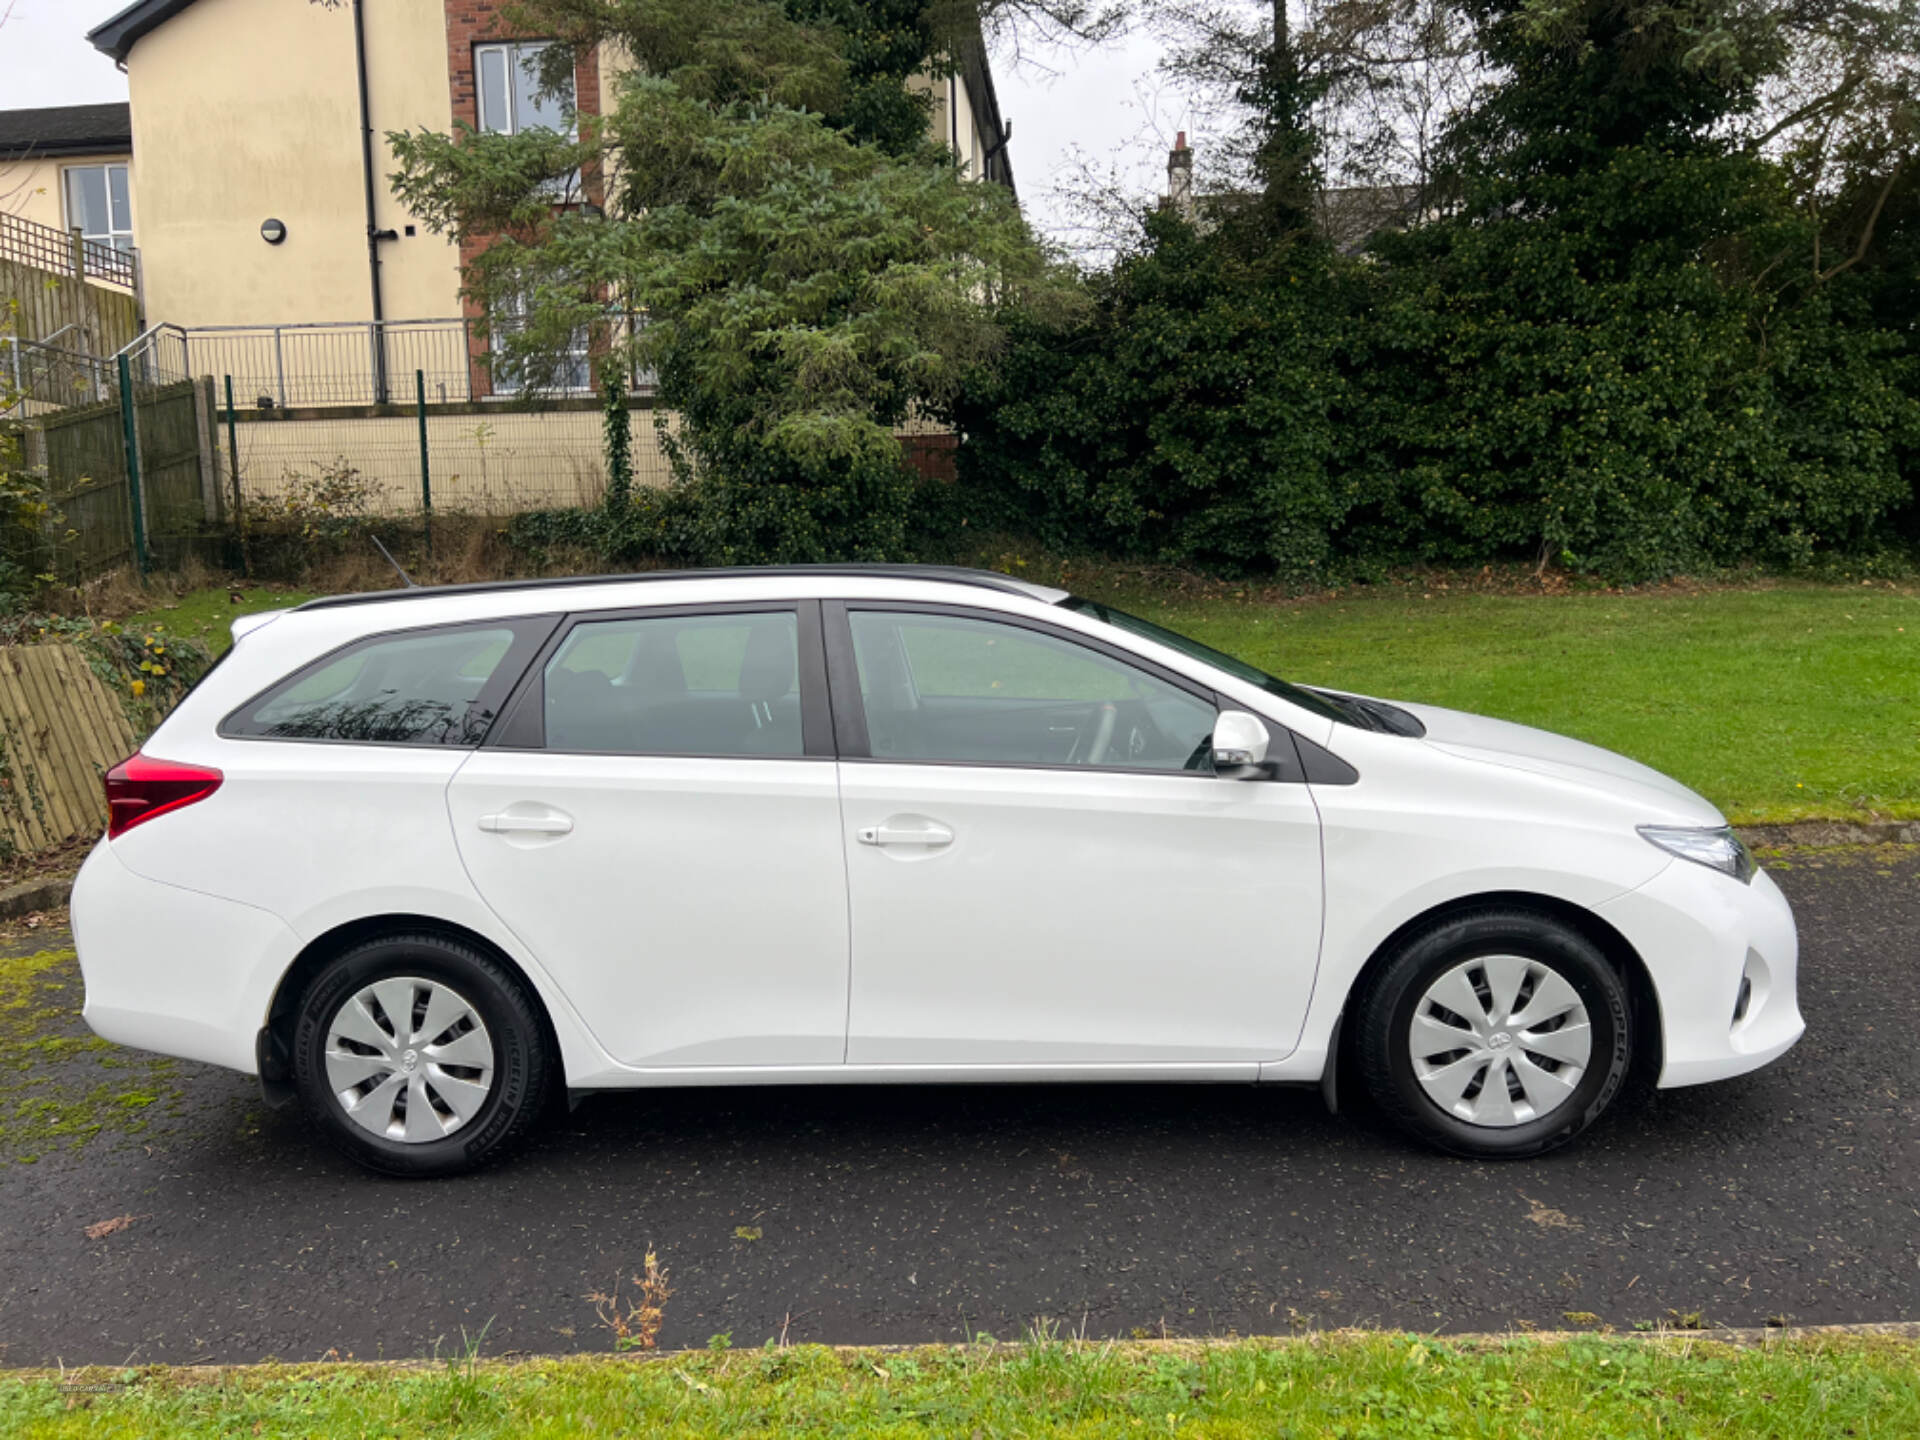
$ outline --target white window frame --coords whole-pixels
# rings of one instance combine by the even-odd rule
[[[475,45],[473,55],[476,115],[477,127],[482,133],[519,134],[523,128],[517,109],[518,90],[510,77],[527,61],[558,42],[549,40],[526,40]],[[485,59],[489,54],[503,57],[508,78],[507,91],[501,106],[507,121],[506,128],[489,128],[486,122],[488,112]],[[577,139],[577,124],[569,124],[564,132],[568,139]],[[577,90],[568,97],[567,108],[575,108],[577,104]]]
[[[521,376],[513,373],[516,362],[506,351],[503,340],[524,322],[525,297],[505,297],[491,319],[489,336],[492,394],[501,397],[518,396],[533,388],[564,394],[593,394],[591,335],[588,327],[579,327],[572,334],[569,345],[556,365],[556,374],[563,373],[570,383],[552,386],[528,387]]]
[[[130,163],[123,161],[102,161],[84,164],[62,166],[60,183],[62,212],[68,229],[83,228],[83,239],[123,251],[134,249]],[[86,231],[80,218],[75,216],[69,177],[90,171],[101,172],[105,190],[109,229],[104,232]],[[116,169],[124,174],[128,214],[117,214],[113,199],[112,173]]]

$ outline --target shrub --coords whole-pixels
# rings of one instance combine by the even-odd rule
[[[1029,533],[1056,549],[1093,549],[1167,563],[1310,579],[1326,572],[1335,528],[1347,506],[1329,473],[1342,381],[1334,364],[1344,322],[1324,251],[1297,245],[1290,263],[1249,264],[1170,214],[1148,219],[1149,246],[1095,281],[1093,318],[1070,329],[1018,322],[1005,360],[976,375],[954,416],[966,437],[958,456],[960,480],[984,525]]]
[[[377,486],[342,455],[329,462],[312,462],[306,467],[288,466],[284,473],[286,491],[265,509],[267,518],[287,523],[306,543],[337,552],[366,530]]]

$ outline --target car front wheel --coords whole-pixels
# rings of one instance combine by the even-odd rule
[[[1360,1000],[1359,1060],[1370,1091],[1385,1111],[1414,1136],[1448,1152],[1479,1158],[1521,1158],[1541,1154],[1570,1140],[1602,1115],[1628,1077],[1634,1044],[1632,1009],[1624,978],[1591,941],[1574,929],[1532,912],[1501,909],[1462,913],[1408,939],[1385,961]]]
[[[502,1154],[537,1119],[546,1096],[551,1055],[536,1006],[516,976],[483,952],[445,936],[414,934],[380,937],[335,957],[311,982],[300,1006],[293,1049],[295,1082],[306,1110],[330,1141],[357,1161],[382,1173],[415,1177],[439,1176],[470,1169]]]

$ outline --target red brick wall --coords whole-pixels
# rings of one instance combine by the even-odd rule
[[[901,439],[903,457],[907,466],[924,479],[931,481],[950,482],[957,480],[956,456],[959,437],[951,433],[910,435]]]
[[[479,44],[518,39],[540,39],[548,37],[520,32],[507,25],[501,14],[508,0],[445,0],[449,76],[453,120],[477,128],[479,124],[474,47]],[[601,99],[597,50],[590,48],[575,57],[575,107],[582,117],[600,115]],[[480,397],[491,393],[490,380],[484,361],[488,343],[485,325],[473,325],[470,331],[473,394]],[[462,243],[460,259],[463,268],[485,250],[490,241],[487,237],[475,237]],[[583,187],[594,204],[604,204],[603,188],[597,171],[589,170],[583,177]],[[468,318],[483,319],[483,311],[470,298],[463,301]]]

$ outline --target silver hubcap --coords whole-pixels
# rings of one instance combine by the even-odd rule
[[[479,1111],[490,1091],[495,1065],[494,1046],[477,1012],[463,996],[439,981],[402,975],[377,981],[351,996],[335,1014],[328,1029],[325,1054],[328,1083],[346,1114],[360,1127],[382,1138],[409,1143],[433,1142],[456,1131]]]
[[[1415,1076],[1429,1097],[1443,1110],[1463,1120],[1490,1127],[1512,1127],[1552,1113],[1572,1095],[1589,1065],[1593,1046],[1589,1017],[1578,994],[1564,978],[1540,961],[1497,954],[1469,960],[1445,972],[1422,994],[1410,1026],[1410,1048]]]

